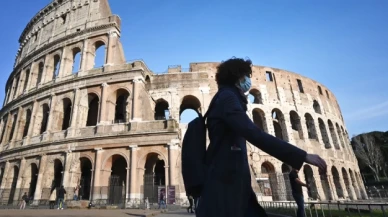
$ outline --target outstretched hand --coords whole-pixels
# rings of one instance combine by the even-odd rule
[[[326,175],[327,171],[327,165],[325,161],[318,155],[314,154],[307,154],[305,161],[307,163],[318,167],[320,176],[321,175]]]

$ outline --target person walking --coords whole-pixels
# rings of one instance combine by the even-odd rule
[[[28,204],[29,198],[27,195],[27,193],[26,191],[22,197],[20,209],[25,209],[27,202]]]
[[[309,188],[309,185],[302,182],[299,178],[298,173],[300,171],[294,168],[293,168],[291,172],[289,173],[289,177],[292,190],[292,194],[294,199],[297,204],[298,208],[297,213],[297,217],[305,217],[304,202],[304,198],[302,188],[302,186]]]
[[[264,132],[254,124],[247,114],[247,96],[251,87],[252,67],[252,61],[238,58],[233,58],[223,62],[217,67],[217,71],[215,77],[218,87],[218,91],[216,95],[212,100],[213,105],[212,109],[208,111],[207,122],[207,126],[210,143],[206,152],[205,164],[207,169],[206,174],[206,178],[201,191],[197,209],[195,213],[197,217],[249,217],[258,216],[262,217],[267,216],[266,212],[259,204],[251,185],[251,176],[247,153],[246,141],[279,160],[295,168],[301,168],[304,163],[308,163],[318,167],[321,173],[326,173],[327,167],[326,162],[316,154],[309,154],[305,151],[289,143]]]
[[[58,197],[58,209],[62,209],[63,211],[63,205],[66,192],[66,190],[65,190],[63,185],[58,189],[57,193],[58,193],[57,199]]]
[[[189,194],[188,199],[190,205],[187,209],[187,212],[190,212],[191,209],[191,213],[195,213],[193,211],[193,206],[194,200],[192,196],[190,195]]]
[[[166,198],[164,192],[164,190],[161,190],[160,192],[159,205],[158,209],[160,209],[162,206],[162,210],[164,206],[164,209],[168,208],[166,206],[166,201],[165,203]]]

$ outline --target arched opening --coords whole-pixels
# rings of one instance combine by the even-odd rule
[[[72,50],[73,64],[72,69],[72,73],[75,74],[79,71],[81,64],[81,49],[77,47]]]
[[[343,190],[340,183],[340,177],[338,171],[334,165],[331,169],[331,171],[333,178],[334,184],[336,189],[337,195],[339,199],[342,198],[344,198],[344,195]]]
[[[50,110],[48,105],[47,104],[43,104],[42,107],[42,118],[41,123],[40,134],[44,133],[45,131],[46,133],[47,127],[47,126],[49,115]]]
[[[265,179],[261,186],[263,190],[265,196],[272,196],[272,198],[274,201],[278,201],[280,197],[279,198],[278,186],[277,177],[275,171],[275,167],[269,162],[263,162],[261,166],[261,172],[263,175],[263,179]]]
[[[62,130],[65,130],[69,128],[71,119],[72,103],[70,99],[68,98],[64,98],[63,101],[63,113],[62,126]]]
[[[306,183],[310,185],[310,188],[308,188],[308,196],[314,200],[317,200],[318,198],[318,193],[316,183],[314,177],[313,171],[311,167],[312,166],[306,165],[303,168],[303,170],[305,178]]]
[[[16,165],[15,167],[14,165],[12,173],[8,179],[8,180],[12,180],[10,184],[11,184],[10,189],[9,197],[8,202],[8,204],[13,204],[16,190],[17,181],[19,173],[19,169]],[[16,202],[18,202],[18,201],[14,201]]]
[[[4,175],[4,167],[1,167],[0,170],[0,185],[1,187],[2,183]]]
[[[293,131],[293,135],[295,139],[299,139],[303,140],[304,139],[303,134],[302,126],[299,115],[294,111],[290,111],[290,116],[291,126]]]
[[[340,148],[337,136],[336,135],[333,123],[330,121],[332,120],[328,120],[328,125],[331,137],[334,144],[335,149],[339,150]]]
[[[201,112],[201,104],[197,97],[190,95],[188,95],[184,97],[180,106],[180,123],[188,123],[197,117]]]
[[[169,111],[169,105],[167,101],[163,99],[158,99],[156,102],[155,108],[155,112],[154,119],[157,120],[165,120],[169,119],[170,116]]]
[[[266,123],[265,114],[261,109],[257,108],[256,108],[252,110],[252,117],[253,121],[257,127],[258,127],[262,130],[266,132],[268,132],[268,128]]]
[[[342,148],[345,148],[344,143],[344,139],[343,139],[341,131],[339,126],[337,122],[336,124],[336,128],[337,134],[339,138]]]
[[[81,176],[79,185],[80,185],[79,193],[78,197],[79,195],[80,200],[89,200],[90,193],[91,187],[91,182],[92,172],[91,174],[92,169],[92,165],[91,161],[87,158],[86,157],[82,157],[81,159],[80,157],[81,171]]]
[[[88,112],[86,126],[96,126],[97,124],[99,109],[99,97],[94,93],[89,93],[88,96]]]
[[[321,134],[322,138],[324,144],[326,149],[330,149],[331,147],[331,146],[328,135],[325,124],[321,118],[318,118],[318,121]]]
[[[93,68],[102,67],[106,62],[105,47],[105,43],[101,41],[97,41],[94,45],[95,49],[95,55]]]
[[[147,91],[149,89],[151,84],[150,77],[147,75],[145,78],[145,83]]]
[[[54,162],[54,178],[52,182],[51,189],[55,188],[59,188],[62,184],[63,179],[63,175],[64,169],[62,163],[59,159],[55,159]]]
[[[27,89],[29,79],[30,73],[30,69],[27,69],[25,75],[25,79],[23,88],[23,92],[25,92]]]
[[[276,137],[283,140],[288,141],[287,132],[284,116],[282,112],[278,109],[273,109],[271,113],[272,113],[273,124]]]
[[[352,185],[356,194],[357,199],[362,199],[361,193],[355,178],[352,170],[350,169],[349,168],[349,173]]]
[[[34,197],[38,176],[38,168],[36,164],[34,163],[33,162],[30,166],[30,175],[29,179],[30,179],[28,191],[28,196],[30,197]]]
[[[28,130],[30,125],[31,117],[31,110],[29,109],[27,109],[25,119],[26,120],[23,131],[23,138],[27,136],[28,134]]]
[[[158,186],[165,186],[166,182],[165,165],[165,163],[162,157],[156,153],[149,153],[146,158],[145,166],[144,179],[144,198],[148,197],[149,201],[149,202],[154,203],[158,202]]]
[[[310,114],[308,113],[305,114],[306,125],[308,133],[308,137],[309,139],[313,139],[318,141],[317,133],[314,120]]]
[[[3,120],[3,125],[1,134],[0,143],[1,144],[3,142],[5,131],[7,127],[8,118],[6,116]]]
[[[345,168],[342,168],[342,175],[346,189],[351,200],[355,200],[357,198],[354,198],[352,193],[351,182],[350,182],[348,174]]]
[[[249,92],[248,98],[251,103],[256,104],[263,104],[261,92],[259,90],[255,89],[251,89]]]
[[[36,87],[39,85],[37,84],[43,83],[42,80],[43,76],[43,72],[44,66],[43,62],[40,62],[38,66],[38,71],[36,83]]]
[[[109,160],[107,162],[105,167],[107,171],[111,171],[109,175],[108,188],[108,204],[121,204],[123,200],[125,197],[125,191],[127,183],[126,177],[127,175],[127,168],[128,166],[127,161],[123,156],[116,154],[112,156],[111,156]]]
[[[129,92],[123,89],[119,89],[118,91],[117,89],[117,94],[115,108],[115,120],[114,118],[115,123],[126,123],[128,119],[127,105],[128,103],[127,101],[129,96]]]
[[[57,76],[58,78],[60,66],[60,57],[59,55],[55,55],[53,59],[53,77],[51,78],[55,79]]]
[[[350,142],[348,136],[347,136],[343,127],[342,125],[341,127],[342,133],[345,145],[348,145]]]
[[[313,108],[316,113],[321,114],[323,114],[321,112],[321,108],[317,100],[314,100],[313,103]]]
[[[9,141],[11,141],[13,137],[17,121],[17,114],[14,114],[13,117],[12,125],[8,140]]]
[[[15,99],[16,96],[17,98],[19,82],[19,77],[18,75],[15,79],[15,85],[13,89],[14,89],[13,95],[13,99]]]
[[[283,163],[281,168],[282,170],[283,177],[285,190],[284,190],[286,193],[286,200],[288,201],[292,201],[293,199],[292,193],[292,189],[289,177],[289,173],[291,172],[291,168],[287,164]]]

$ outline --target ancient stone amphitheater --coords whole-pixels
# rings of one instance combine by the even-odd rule
[[[190,68],[185,70],[178,66],[169,66],[167,72],[157,74],[151,71],[142,60],[126,62],[120,38],[121,18],[112,14],[107,0],[55,0],[38,12],[26,26],[19,39],[20,47],[17,52],[15,64],[5,87],[6,95],[0,114],[1,119],[0,170],[0,204],[16,204],[25,191],[38,204],[46,203],[53,189],[62,185],[67,189],[67,200],[72,200],[75,186],[81,186],[77,193],[84,200],[91,200],[95,203],[124,204],[136,204],[148,197],[151,202],[157,201],[158,189],[164,186],[168,189],[168,203],[180,203],[186,199],[180,171],[180,157],[181,143],[187,124],[180,123],[180,114],[187,109],[192,109],[199,113],[204,113],[217,89],[214,79],[217,63],[191,63]],[[349,144],[349,139],[339,106],[333,93],[316,81],[288,71],[262,66],[253,66],[253,81],[248,114],[261,129],[312,153],[318,153],[326,159],[329,166],[329,177],[319,177],[317,169],[305,164],[299,175],[312,185],[311,190],[305,192],[305,197],[322,200],[363,199],[366,195],[355,156]],[[260,200],[290,200],[290,187],[287,174],[289,167],[248,144],[252,175],[256,179],[253,183]],[[100,66],[95,64],[97,51],[102,51],[104,63]]]

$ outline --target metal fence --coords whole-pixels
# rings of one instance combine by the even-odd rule
[[[363,216],[374,217],[388,217],[388,204],[384,203],[345,203],[311,202],[306,202],[304,207],[305,215],[307,217],[335,217],[354,216],[365,217]],[[297,204],[294,202],[259,202],[267,212],[270,213],[286,216],[296,216],[297,210]]]

